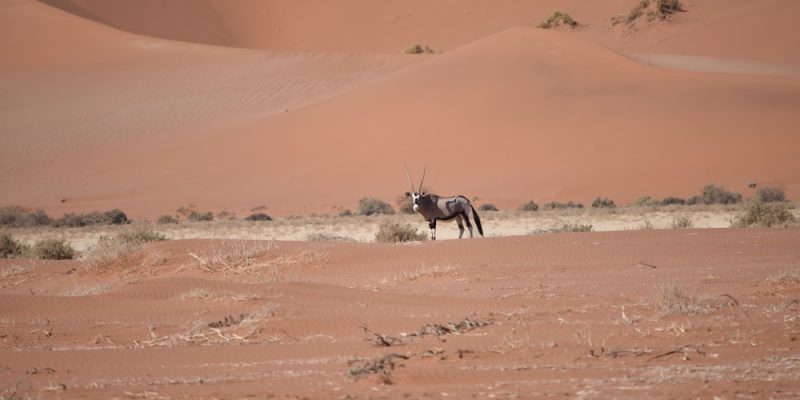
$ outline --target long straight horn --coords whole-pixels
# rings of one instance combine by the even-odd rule
[[[423,170],[423,174],[419,185],[419,190],[417,191],[421,193],[423,184],[425,178],[426,168],[426,163]]]
[[[412,179],[410,174],[406,165],[404,164],[405,171],[409,181],[412,194],[414,191],[414,187]]]

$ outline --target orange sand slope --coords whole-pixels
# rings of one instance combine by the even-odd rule
[[[37,2],[16,0],[0,4],[0,51],[9,55],[0,67],[2,133],[0,137],[0,204],[24,204],[55,212],[120,207],[135,216],[155,216],[191,202],[205,209],[241,211],[266,203],[274,214],[328,212],[351,206],[363,195],[390,199],[407,188],[401,163],[412,164],[417,175],[424,161],[431,167],[427,183],[443,194],[463,193],[508,207],[529,199],[587,201],[600,194],[624,203],[641,196],[691,195],[704,183],[718,182],[743,191],[749,182],[784,186],[791,198],[800,195],[800,162],[793,152],[800,143],[796,127],[800,125],[800,51],[790,40],[800,28],[780,22],[799,6],[793,1],[711,1],[689,7],[670,21],[654,23],[632,32],[609,24],[610,17],[623,13],[638,2],[595,1],[494,2],[398,2],[385,6],[366,0],[291,2],[227,1],[46,1],[74,14]],[[532,28],[555,8],[570,12],[585,25],[574,32]],[[400,55],[400,50],[415,41],[445,52],[422,56]],[[110,27],[193,42],[179,42],[124,32]],[[730,46],[724,38],[737,37],[737,46]]]
[[[13,390],[17,397],[80,398],[146,397],[232,398],[282,396],[319,398],[542,397],[546,395],[650,398],[725,397],[794,398],[800,391],[798,276],[800,230],[724,229],[571,234],[421,243],[414,245],[212,241],[172,241],[152,244],[125,260],[92,272],[78,261],[0,260],[0,388]],[[250,264],[226,266],[212,260],[214,254],[251,254]],[[376,371],[368,363],[390,354],[400,355]]]

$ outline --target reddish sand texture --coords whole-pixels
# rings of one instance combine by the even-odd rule
[[[151,218],[191,203],[201,209],[245,213],[255,206],[267,205],[272,215],[334,213],[369,195],[389,200],[407,189],[402,164],[408,163],[417,177],[427,162],[429,185],[442,194],[464,194],[510,208],[530,199],[590,201],[597,196],[611,197],[621,205],[642,196],[691,196],[705,183],[719,183],[750,196],[747,184],[782,186],[791,199],[800,195],[800,134],[800,45],[800,26],[793,21],[800,8],[795,0],[723,0],[683,2],[686,10],[667,20],[636,24],[636,29],[610,23],[612,17],[627,13],[639,0],[492,1],[252,0],[5,0],[0,9],[0,204],[40,207],[51,213],[121,208],[134,217]],[[534,28],[556,9],[566,11],[582,24],[576,30],[562,27],[551,31]],[[401,52],[414,43],[432,47],[435,54],[409,55]]]
[[[109,265],[90,267],[79,261],[0,260],[0,389],[4,398],[541,398],[798,398],[800,386],[800,229],[726,229],[584,233],[420,243],[405,245],[375,244],[208,241],[172,241],[153,244]],[[247,264],[235,262],[235,254],[250,256]],[[225,265],[214,256],[228,254]]]

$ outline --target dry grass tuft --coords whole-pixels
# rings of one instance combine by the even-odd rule
[[[138,228],[119,232],[114,236],[100,236],[96,245],[90,248],[84,253],[83,258],[87,265],[89,270],[96,271],[101,271],[106,270],[113,266],[117,266],[126,269],[132,267],[135,261],[135,252],[141,248],[145,243],[167,240],[163,234],[141,227]]]
[[[796,268],[789,271],[785,271],[774,275],[770,275],[767,281],[774,284],[781,286],[787,286],[796,285],[800,283],[800,268]]]
[[[732,225],[736,227],[761,227],[788,226],[796,222],[796,219],[790,210],[790,204],[783,202],[764,202],[756,200],[750,200],[745,206],[744,213],[738,216]]]
[[[393,380],[392,373],[396,366],[395,360],[399,359],[403,360],[407,360],[411,357],[405,355],[391,353],[373,360],[363,362],[360,366],[349,369],[349,375],[357,380],[368,376],[377,375],[381,383],[386,384],[392,384]],[[352,361],[347,364],[351,365],[356,362],[361,362],[359,361]]]
[[[536,26],[539,28],[544,29],[550,29],[559,26],[567,26],[573,29],[579,26],[578,21],[576,21],[567,13],[559,11],[555,11],[552,15]]]
[[[202,252],[194,253],[190,252],[189,255],[196,260],[199,266],[203,269],[209,272],[217,272],[237,274],[250,274],[259,272],[266,264],[257,263],[260,258],[273,249],[274,243],[271,241],[266,242],[256,241],[234,240],[236,241],[226,241],[214,244]]]
[[[375,236],[375,241],[381,243],[391,243],[415,241],[422,241],[427,240],[427,235],[423,233],[419,233],[413,226],[399,222],[386,221],[379,225],[379,229]]]
[[[75,250],[64,239],[44,239],[36,242],[30,251],[36,258],[52,260],[64,260],[73,259],[75,256]]]
[[[711,307],[698,297],[687,294],[681,286],[675,283],[673,283],[659,287],[657,291],[655,303],[656,308],[660,317],[665,317],[673,315],[699,315],[706,314],[711,311]]]
[[[692,228],[694,224],[691,218],[687,216],[679,216],[672,219],[671,225],[673,229],[685,229]]]

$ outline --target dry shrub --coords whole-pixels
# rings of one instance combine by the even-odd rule
[[[594,208],[616,208],[616,205],[614,201],[609,198],[602,198],[598,197],[592,202],[591,207]]]
[[[561,25],[569,27],[575,29],[579,24],[570,15],[564,12],[556,11],[544,21],[537,25],[538,28],[546,29],[550,29]]]
[[[118,225],[127,224],[131,222],[127,217],[125,213],[118,209],[112,209],[112,210],[101,212],[96,211],[84,214],[68,213],[64,214],[61,218],[53,221],[51,225],[58,227],[77,227],[97,225]]]
[[[425,46],[418,44],[414,44],[405,49],[404,52],[406,54],[417,54],[432,53],[436,53],[433,49],[426,45]]]
[[[100,236],[96,245],[89,248],[84,255],[84,259],[90,270],[98,271],[107,269],[109,267],[116,264],[124,268],[130,267],[134,260],[134,253],[146,243],[166,240],[166,237],[161,233],[143,228],[139,228],[121,232],[113,236]]]
[[[52,260],[62,260],[73,259],[75,256],[75,251],[64,239],[44,239],[36,242],[32,248],[31,251],[36,258]]]
[[[533,201],[531,200],[519,206],[518,209],[520,211],[525,211],[527,212],[536,211],[539,209],[539,205]]]
[[[800,283],[800,268],[796,268],[789,271],[785,271],[774,275],[770,275],[768,279],[767,278],[768,282],[781,286],[786,286],[795,285]]]
[[[11,234],[5,233],[0,233],[0,258],[13,258],[22,257],[30,251],[29,246],[15,239]]]
[[[395,204],[399,213],[404,214],[414,214],[415,212],[413,209],[413,201],[410,195],[404,193],[397,196],[395,200]]]
[[[272,217],[271,217],[265,213],[261,212],[257,213],[254,213],[246,217],[245,220],[253,222],[258,221],[272,221]]]
[[[675,283],[672,283],[658,288],[655,303],[659,316],[664,317],[675,315],[698,315],[708,313],[712,308],[697,297],[686,293],[681,286]]]
[[[213,213],[209,211],[207,212],[203,212],[191,211],[187,214],[186,219],[191,222],[213,221],[214,217]]]
[[[787,226],[795,222],[796,219],[790,210],[790,204],[783,202],[763,202],[756,200],[749,201],[745,206],[744,213],[738,216],[732,225],[736,227],[762,227]]]
[[[707,184],[702,189],[702,199],[703,203],[708,205],[715,204],[736,204],[742,202],[742,194],[730,191],[722,185],[712,184]]]
[[[355,242],[355,240],[351,238],[343,236],[340,236],[327,233],[320,232],[316,233],[312,233],[307,235],[307,241],[329,241],[350,242]]]
[[[550,202],[544,204],[544,208],[549,210],[564,209],[583,209],[584,205],[580,203],[569,201],[565,203],[561,202],[554,201]]]
[[[635,206],[644,207],[651,207],[659,205],[658,201],[649,196],[642,196],[637,199],[634,203]]]
[[[427,239],[427,235],[423,233],[419,233],[416,228],[408,224],[397,222],[387,221],[379,224],[379,229],[375,237],[375,241],[381,243],[390,243],[416,241],[423,241]]]
[[[160,215],[156,221],[157,224],[163,224],[161,225],[170,224],[177,224],[179,223],[178,219],[170,215]]]
[[[626,14],[613,17],[611,20],[614,25],[622,23],[629,25],[633,24],[642,17],[646,16],[649,21],[658,20],[664,20],[676,13],[686,11],[679,0],[642,0]]]
[[[660,202],[661,206],[672,205],[682,205],[686,204],[687,201],[685,199],[673,196],[672,196],[664,198]]]
[[[494,212],[499,211],[497,207],[493,204],[489,203],[485,203],[487,204],[483,204],[480,206],[478,208],[479,211],[483,211]]]
[[[52,223],[51,217],[47,216],[41,209],[33,210],[28,209],[18,206],[0,207],[0,226],[3,226],[11,228],[22,228],[49,225]]]
[[[259,264],[257,261],[272,249],[272,242],[235,240],[231,241],[218,242],[198,253],[189,253],[189,255],[195,259],[200,267],[209,272],[217,272],[237,274],[246,274],[259,272],[259,270],[267,264]]]
[[[693,226],[693,222],[690,217],[686,216],[678,216],[672,220],[671,225],[673,229],[685,229],[692,228]]]
[[[375,198],[363,198],[359,200],[358,209],[358,214],[365,216],[383,214],[389,215],[393,215],[395,212],[389,204],[379,199]]]
[[[756,195],[756,200],[762,202],[766,203],[775,202],[785,202],[786,198],[784,190],[776,187],[765,187],[757,190]]]

